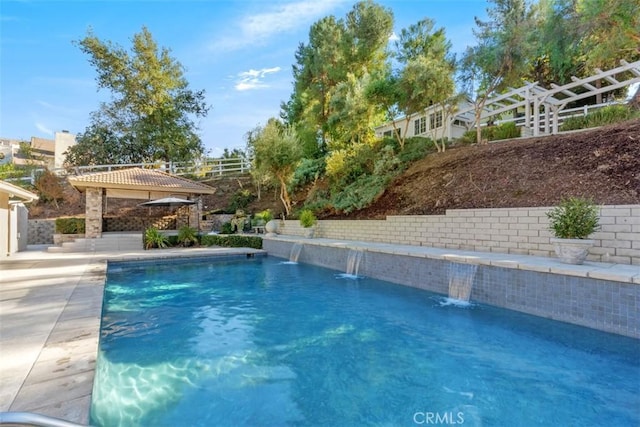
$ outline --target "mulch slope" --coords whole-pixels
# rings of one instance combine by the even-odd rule
[[[540,138],[522,139],[453,148],[444,153],[434,154],[417,162],[395,180],[373,205],[343,218],[365,219],[382,218],[386,215],[407,215],[442,214],[447,209],[551,206],[568,196],[581,196],[590,198],[599,204],[640,204],[640,119],[592,130]]]

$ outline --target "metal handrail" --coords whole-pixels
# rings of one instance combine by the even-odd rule
[[[0,425],[7,426],[22,426],[45,427],[84,427],[83,425],[60,419],[44,415],[27,412],[0,412]]]

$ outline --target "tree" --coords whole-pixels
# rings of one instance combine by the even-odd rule
[[[258,127],[251,133],[251,150],[254,164],[252,168],[252,173],[260,177],[270,176],[277,182],[280,188],[280,198],[282,202],[287,216],[291,213],[292,206],[287,187],[302,156],[302,151],[295,132],[292,127],[286,126],[276,119],[272,117],[264,127]]]
[[[376,75],[386,67],[386,48],[393,23],[391,11],[370,1],[357,2],[343,20],[328,16],[313,24],[310,30],[308,44],[301,44],[296,52],[296,63],[293,67],[294,90],[288,103],[282,105],[284,110],[282,115],[288,124],[295,126],[297,133],[304,138],[305,151],[310,151],[308,142],[315,138],[321,154],[326,153],[330,142],[338,146],[347,145],[352,142],[367,139],[371,130],[355,135],[376,121],[378,112],[365,106],[356,112],[343,109],[353,100],[358,99],[367,102],[363,94],[370,75]],[[346,132],[347,123],[357,121],[364,125]]]
[[[640,2],[636,0],[576,0],[576,8],[578,12],[583,33],[581,41],[586,63],[589,70],[612,68],[618,65],[618,60],[623,59],[633,61],[640,58]],[[602,95],[596,94],[596,103],[602,103]],[[601,88],[601,81],[597,79],[595,87]]]
[[[402,30],[396,43],[396,58],[403,67],[397,80],[397,98],[399,110],[408,118],[414,114],[422,112],[432,105],[440,105],[440,111],[444,110],[447,101],[453,94],[455,89],[453,75],[455,68],[455,60],[450,53],[451,44],[447,39],[443,28],[434,31],[434,22],[427,18]],[[440,144],[435,141],[438,151],[444,151],[444,143]],[[409,124],[407,119],[403,133],[406,136]],[[402,148],[404,145],[404,136],[399,140]]]
[[[190,160],[202,154],[203,148],[194,119],[207,116],[209,107],[204,103],[204,90],[196,91],[191,90],[184,76],[184,67],[176,60],[171,57],[168,49],[158,47],[150,32],[144,26],[141,32],[133,36],[131,52],[109,42],[103,42],[90,31],[85,38],[76,42],[80,49],[90,57],[89,63],[96,68],[98,88],[111,91],[111,102],[101,104],[100,109],[92,114],[90,124],[77,138],[78,143],[67,152],[67,163],[73,165],[111,163],[125,163],[161,160],[166,162]]]
[[[467,49],[462,60],[462,77],[467,86],[469,93],[475,92],[474,101],[476,133],[477,142],[481,142],[481,116],[488,98],[512,85],[521,85],[527,64],[527,59],[531,57],[529,45],[526,40],[530,33],[531,13],[525,0],[490,0],[495,6],[487,10],[490,21],[483,21],[476,17],[475,21],[478,28],[473,31],[477,41],[477,45]]]
[[[548,88],[552,82],[561,85],[571,81],[571,77],[581,75],[584,70],[584,63],[581,59],[582,55],[580,41],[583,36],[578,14],[575,7],[575,0],[540,0],[532,9],[534,23],[530,28],[528,39],[532,48],[532,56],[527,74],[533,81],[537,81],[540,85]]]

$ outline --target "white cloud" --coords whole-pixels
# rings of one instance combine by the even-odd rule
[[[399,36],[394,32],[392,32],[392,33],[389,37],[389,42],[392,42],[400,40]]]
[[[38,130],[43,133],[48,135],[53,136],[54,134],[54,132],[43,124],[38,122],[36,122],[35,125]]]
[[[269,74],[280,72],[281,68],[279,67],[273,67],[271,68],[265,68],[258,70],[251,69],[248,71],[242,72],[237,75],[239,79],[235,86],[234,86],[236,90],[241,91],[264,88],[268,88],[270,86],[263,82],[264,78]]]
[[[326,0],[322,1],[312,0],[302,0],[272,7],[270,11],[242,17],[237,25],[237,34],[232,37],[223,37],[210,44],[209,49],[213,51],[231,51],[258,44],[265,44],[271,37],[307,26],[314,20],[326,15],[337,6],[343,4],[347,0]]]

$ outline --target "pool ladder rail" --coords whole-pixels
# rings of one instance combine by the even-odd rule
[[[34,413],[26,412],[0,412],[0,425],[5,426],[21,426],[44,427],[86,427],[86,426],[72,422],[52,417]]]

